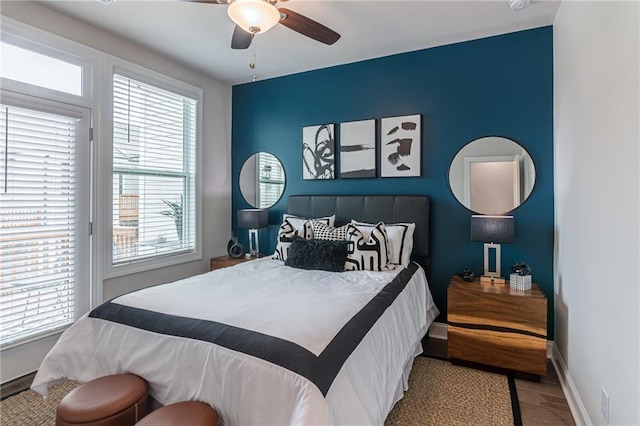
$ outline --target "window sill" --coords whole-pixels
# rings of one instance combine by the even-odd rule
[[[37,342],[55,335],[55,339],[56,341],[65,330],[74,324],[72,323],[49,330],[43,331],[39,333],[26,337],[22,338],[6,344],[0,345],[0,353],[10,349],[26,345],[30,343]]]
[[[167,255],[166,257],[159,257],[128,264],[120,264],[122,265],[108,267],[107,270],[103,276],[103,279],[108,279],[144,272],[166,267],[202,260],[202,254],[198,251],[190,251],[180,254]]]

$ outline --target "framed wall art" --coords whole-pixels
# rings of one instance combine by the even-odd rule
[[[413,115],[381,118],[381,177],[421,177],[421,114]]]
[[[302,149],[303,165],[303,180],[335,179],[335,141],[334,124],[322,124],[324,125],[310,126],[303,127]]]
[[[340,178],[372,178],[376,177],[376,150],[375,119],[340,123]]]

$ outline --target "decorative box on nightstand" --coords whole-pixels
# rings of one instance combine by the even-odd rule
[[[221,257],[210,258],[210,271],[218,269],[232,266],[248,261],[255,260],[257,257],[250,257],[234,258],[227,256],[219,256]]]
[[[450,358],[546,376],[547,314],[547,299],[534,282],[531,286],[531,290],[525,291],[512,290],[508,284],[489,284],[478,281],[466,282],[457,276],[453,276],[448,287],[448,354]]]

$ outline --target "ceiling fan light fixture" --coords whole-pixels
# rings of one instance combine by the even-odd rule
[[[265,0],[235,0],[228,5],[227,10],[228,15],[231,20],[245,31],[253,34],[257,34],[265,32],[277,24],[280,20],[280,12],[273,4]]]

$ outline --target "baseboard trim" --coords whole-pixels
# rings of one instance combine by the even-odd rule
[[[447,323],[433,322],[430,327],[428,333],[428,337],[443,340],[447,340]]]
[[[0,385],[0,400],[3,400],[7,398],[30,388],[31,385],[36,374],[36,372],[32,372],[18,378],[9,381]]]
[[[556,345],[553,343],[551,361],[557,373],[558,377],[560,383],[576,425],[592,426],[593,424],[583,403],[573,380],[561,355]]]

